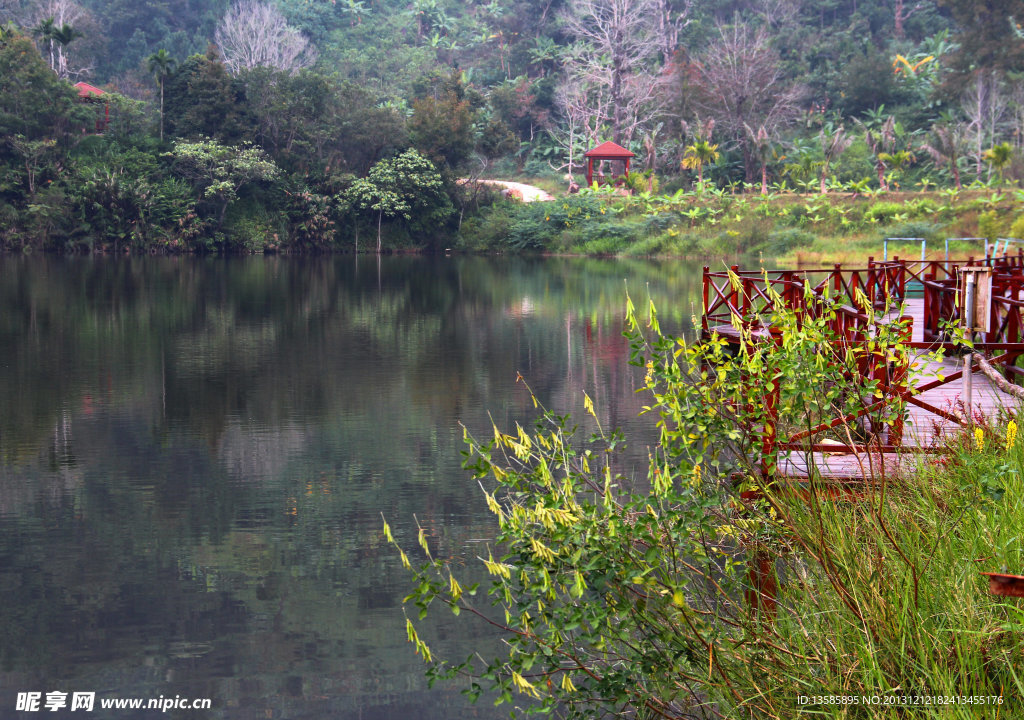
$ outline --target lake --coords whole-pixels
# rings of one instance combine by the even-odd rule
[[[604,427],[621,427],[633,442],[618,463],[642,478],[653,422],[637,416],[644,400],[633,391],[643,372],[628,365],[629,348],[622,334],[626,284],[639,307],[651,293],[667,331],[683,331],[699,308],[700,266],[684,262],[352,255],[314,258],[141,258],[10,256],[0,262],[0,717],[40,717],[40,712],[15,713],[18,693],[96,693],[94,713],[42,712],[47,717],[153,717],[152,711],[100,710],[100,700],[116,698],[210,698],[211,710],[167,712],[165,717],[426,719],[508,717],[508,708],[468,704],[454,684],[427,689],[423,664],[406,641],[402,603],[410,582],[382,535],[382,514],[408,549],[415,548],[417,522],[427,530],[432,545],[473,574],[473,558],[484,555],[496,527],[478,488],[461,467],[462,424],[479,436],[531,421],[535,412],[519,373],[548,408],[583,418],[583,391],[593,398]],[[440,611],[419,625],[435,653],[461,661],[472,651],[491,652],[496,640],[487,627]]]

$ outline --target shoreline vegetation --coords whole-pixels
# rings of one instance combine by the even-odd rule
[[[455,192],[470,196],[475,208],[445,242],[417,243],[409,226],[427,224],[413,213],[383,233],[379,247],[373,226],[361,234],[355,224],[347,236],[327,217],[322,217],[322,233],[316,241],[302,243],[298,237],[282,239],[282,233],[310,233],[304,222],[289,228],[285,212],[278,232],[269,232],[273,227],[251,228],[244,242],[230,242],[218,231],[204,237],[207,227],[193,216],[179,219],[174,232],[144,240],[131,235],[98,240],[90,237],[64,243],[7,241],[2,249],[8,252],[33,251],[108,254],[200,254],[220,251],[227,254],[390,253],[459,252],[489,254],[515,253],[599,257],[631,257],[721,260],[751,257],[794,268],[863,262],[869,257],[880,259],[887,238],[890,258],[920,259],[921,241],[926,241],[928,259],[942,259],[948,246],[951,257],[982,256],[984,241],[1024,238],[1024,189],[980,186],[959,191],[794,193],[790,192],[732,193],[712,188],[677,191],[671,195],[643,191],[629,195],[597,187],[525,203],[502,195],[496,180],[482,178],[457,183]],[[442,188],[441,176],[431,176],[426,181]],[[527,184],[537,179],[521,178],[512,184]],[[554,181],[540,183],[557,192]],[[298,201],[314,202],[307,194]],[[424,208],[428,217],[436,208]]]
[[[869,427],[891,425],[903,411],[901,404],[874,403],[879,383],[847,368],[859,360],[846,355],[831,327],[827,297],[815,313],[775,310],[772,341],[751,340],[746,352],[730,354],[718,337],[690,344],[661,334],[653,305],[643,318],[626,302],[633,363],[647,369],[643,389],[662,437],[651,455],[646,479],[622,477],[613,470],[615,449],[630,440],[602,426],[589,397],[583,404],[597,430],[589,440],[573,434],[573,419],[545,410],[534,426],[499,429],[479,440],[466,434],[466,468],[478,482],[497,524],[495,543],[479,554],[480,573],[432,554],[434,542],[421,529],[418,540],[394,536],[385,518],[383,533],[411,578],[406,608],[408,638],[435,677],[458,679],[473,700],[485,693],[518,709],[584,719],[601,713],[650,718],[906,718],[998,718],[1018,716],[1024,697],[1024,608],[1017,599],[992,596],[984,572],[1019,574],[1024,563],[1018,530],[1024,522],[1024,451],[1013,407],[1002,418],[977,418],[973,430],[945,438],[939,455],[918,455],[913,469],[887,470],[862,457],[870,471],[859,485],[835,485],[813,473],[801,484],[762,475],[761,447],[769,413],[781,437],[862,408],[870,422],[835,426],[833,442],[846,443]],[[464,623],[488,623],[507,648],[496,656],[447,659],[435,656],[418,629],[425,618],[451,611]],[[871,346],[883,357],[908,358],[900,324],[879,324]],[[486,570],[486,582],[469,583]]]

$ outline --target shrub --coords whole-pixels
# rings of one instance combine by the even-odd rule
[[[903,204],[892,202],[877,202],[868,207],[863,216],[866,221],[873,222],[888,222],[898,215],[908,213],[907,209]]]
[[[937,223],[930,223],[922,221],[910,221],[889,226],[881,236],[882,240],[887,237],[906,238],[919,238],[934,242],[943,239],[945,226]]]
[[[642,193],[646,192],[657,193],[659,189],[660,182],[658,177],[649,170],[642,172],[629,172],[625,179],[625,186],[629,189],[636,193]]]
[[[1004,236],[1011,231],[1011,226],[1009,218],[1002,212],[995,210],[989,210],[981,213],[978,217],[978,232],[979,236],[993,239]]]
[[[1010,228],[1010,237],[1017,238],[1024,238],[1024,213],[1015,218]]]
[[[662,435],[644,479],[616,475],[614,453],[624,438],[605,430],[588,396],[583,403],[598,431],[587,441],[574,436],[568,417],[546,411],[531,429],[499,430],[485,443],[466,434],[468,464],[498,522],[497,538],[481,563],[492,578],[486,599],[458,580],[459,567],[433,555],[424,529],[418,535],[425,562],[417,571],[399,546],[399,559],[415,578],[409,600],[424,617],[436,607],[483,618],[503,634],[505,653],[490,661],[474,656],[454,666],[434,657],[409,618],[406,633],[435,676],[469,675],[469,697],[494,689],[499,704],[518,698],[561,716],[792,718],[800,695],[860,697],[905,695],[984,696],[994,700],[958,715],[942,704],[915,707],[915,718],[1002,717],[1024,692],[1021,606],[984,599],[976,559],[988,554],[1017,569],[1024,561],[1015,530],[1024,524],[1024,442],[989,428],[989,440],[951,446],[944,467],[872,479],[864,501],[833,502],[823,479],[814,475],[802,486],[762,483],[774,460],[762,454],[765,438],[864,410],[880,427],[893,422],[902,405],[874,403],[879,383],[856,372],[857,354],[838,352],[827,299],[810,313],[776,312],[777,341],[755,342],[734,356],[717,337],[693,345],[661,335],[653,307],[643,323],[626,303],[633,362],[646,370],[645,386]],[[906,717],[906,707],[849,704],[822,709],[823,716],[853,719]],[[900,326],[878,325],[871,353],[909,363]],[[385,540],[398,544],[385,522]],[[767,587],[784,579],[772,597]]]
[[[798,229],[781,229],[769,233],[767,241],[762,248],[764,252],[770,255],[780,255],[795,249],[812,245],[816,239],[816,234]]]

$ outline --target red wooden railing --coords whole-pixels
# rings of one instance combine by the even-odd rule
[[[814,316],[827,308],[834,314],[830,327],[841,347],[854,351],[861,379],[877,381],[883,399],[847,416],[835,418],[783,439],[776,437],[777,382],[769,392],[767,425],[763,428],[762,473],[773,474],[777,451],[801,450],[807,452],[866,452],[866,446],[823,444],[814,441],[814,437],[871,414],[890,403],[913,404],[951,422],[962,423],[963,419],[943,408],[936,407],[918,398],[919,393],[962,379],[960,371],[912,389],[906,364],[894,364],[869,349],[872,322],[903,322],[901,332],[909,348],[956,350],[951,329],[959,326],[961,318],[957,284],[958,268],[968,266],[985,266],[993,268],[990,330],[975,336],[975,348],[980,352],[998,353],[992,363],[1001,365],[1008,379],[1024,373],[1015,363],[1024,352],[1024,252],[1014,256],[946,261],[869,261],[866,268],[845,269],[836,264],[832,269],[742,271],[736,266],[718,273],[704,267],[702,292],[703,306],[701,330],[706,339],[714,332],[732,342],[776,340],[771,316],[782,309],[794,312],[798,318]],[[935,448],[903,448],[903,416],[882,435],[881,427],[872,450],[885,452],[900,450],[931,451]],[[896,316],[910,296],[920,294],[923,304],[922,341],[913,342],[913,318]],[[865,310],[884,311],[872,318]]]

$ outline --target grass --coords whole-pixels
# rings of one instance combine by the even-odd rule
[[[772,669],[791,678],[793,684],[779,692],[780,717],[795,695],[864,698],[880,697],[959,698],[955,703],[913,708],[853,705],[807,705],[806,715],[842,718],[902,718],[912,711],[914,718],[1018,718],[1024,710],[1024,600],[990,595],[982,570],[1024,575],[1024,558],[1019,533],[1024,524],[1024,444],[1001,423],[979,427],[981,443],[968,433],[951,441],[942,459],[923,462],[917,470],[900,477],[877,478],[872,491],[860,502],[835,502],[778,493],[771,502],[787,532],[778,546],[777,567],[784,568],[778,618],[764,640],[776,639],[791,654]],[[985,703],[958,701],[962,697],[986,698]]]

